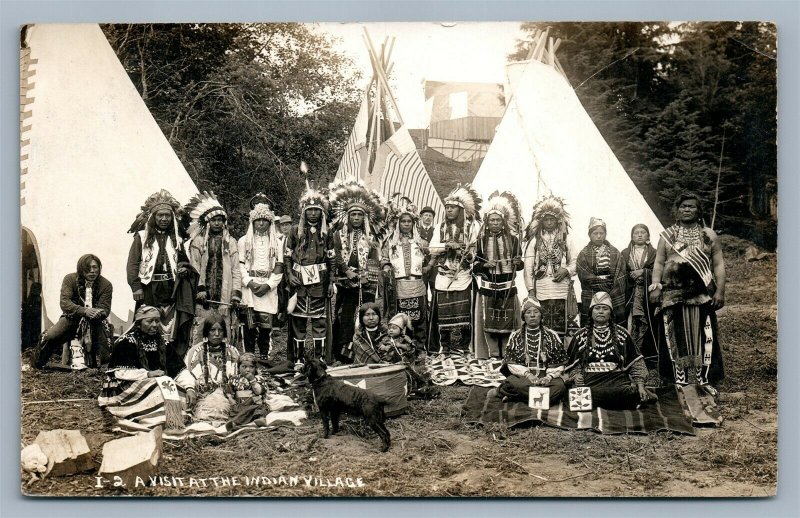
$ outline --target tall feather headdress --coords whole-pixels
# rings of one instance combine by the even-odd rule
[[[404,215],[409,215],[412,220],[412,235],[415,239],[419,239],[417,228],[417,224],[420,216],[416,205],[411,199],[399,192],[397,192],[390,197],[387,203],[387,208],[386,227],[393,245],[396,245],[400,237],[399,220]]]
[[[387,216],[386,221],[389,228],[393,228],[399,220],[401,216],[406,214],[410,216],[415,224],[419,218],[419,214],[417,206],[411,199],[399,192],[397,192],[390,197],[387,204]]]
[[[176,223],[182,217],[182,210],[181,205],[167,190],[161,189],[161,190],[149,196],[142,205],[140,213],[137,215],[128,232],[133,233],[145,230],[150,217],[159,210],[164,209],[171,210]]]
[[[227,220],[227,213],[212,191],[203,191],[192,197],[184,208],[184,213],[190,220],[188,224],[188,234],[192,238],[205,233],[208,226],[208,222],[216,216],[223,215]]]
[[[364,229],[367,235],[372,235],[380,240],[385,232],[386,222],[386,203],[382,196],[376,192],[370,190],[358,180],[351,179],[331,183],[329,187],[330,217],[332,226],[346,225],[349,213],[355,210],[361,210],[365,215],[365,222]]]
[[[555,217],[558,223],[557,230],[559,235],[564,239],[570,230],[569,217],[569,213],[564,209],[565,204],[562,198],[551,195],[543,198],[534,205],[530,224],[528,225],[525,238],[529,240],[536,236],[540,230],[542,221],[547,214]]]
[[[480,221],[481,197],[473,187],[469,184],[462,185],[458,184],[454,190],[444,198],[444,205],[456,205],[462,207],[464,211],[464,215],[466,219]]]
[[[323,213],[323,217],[327,219],[327,214],[330,206],[328,198],[324,192],[311,184],[306,180],[306,189],[299,199],[299,205],[301,216],[308,208],[319,208]]]
[[[489,196],[488,203],[484,210],[484,220],[487,220],[490,215],[495,214],[500,215],[510,232],[519,237],[522,227],[521,208],[517,197],[512,193],[508,191],[501,192],[496,191]]]

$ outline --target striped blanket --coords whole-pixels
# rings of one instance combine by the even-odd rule
[[[116,421],[113,431],[118,432],[133,433],[151,430],[157,426],[165,426],[165,400],[155,378],[149,378],[133,382],[119,394],[111,397],[99,396],[98,401],[99,406],[109,411]],[[163,438],[174,440],[210,435],[226,438],[234,436],[247,430],[260,429],[273,429],[281,425],[298,426],[307,416],[305,412],[291,397],[281,394],[272,394],[266,399],[271,411],[267,414],[266,426],[259,427],[252,423],[232,431],[226,428],[225,423],[196,421],[190,423],[180,430],[163,430]],[[185,408],[185,392],[178,387],[181,406]],[[185,422],[191,421],[184,410]]]
[[[426,367],[432,378],[433,383],[440,386],[448,386],[460,382],[466,385],[473,385],[483,387],[498,387],[506,377],[499,372],[502,362],[498,360],[477,359],[451,352],[449,358],[431,355],[426,358]]]
[[[572,412],[564,402],[545,410],[532,409],[522,402],[504,402],[490,389],[479,387],[472,387],[462,409],[462,414],[467,422],[480,423],[499,423],[511,427],[525,423],[543,424],[562,429],[592,430],[605,434],[644,433],[663,430],[685,434],[694,435],[692,420],[683,407],[675,389],[671,387],[660,393],[658,402],[632,411],[596,409],[584,412]]]

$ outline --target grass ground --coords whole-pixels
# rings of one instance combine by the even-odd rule
[[[776,492],[777,458],[777,270],[775,258],[747,264],[743,257],[746,242],[726,237],[724,242],[728,271],[727,306],[719,313],[720,331],[726,351],[726,379],[721,385],[721,408],[726,420],[720,428],[699,428],[695,437],[658,433],[646,435],[606,436],[587,431],[565,431],[544,427],[507,428],[466,424],[460,415],[469,387],[445,387],[439,400],[410,402],[409,414],[388,421],[394,445],[386,455],[378,452],[378,438],[356,420],[344,420],[341,434],[326,440],[320,438],[320,420],[313,414],[304,426],[265,432],[249,432],[227,440],[202,438],[180,442],[165,441],[160,471],[164,477],[207,478],[206,487],[159,486],[133,489],[97,488],[93,474],[47,479],[23,489],[29,495],[102,496],[129,494],[144,496],[358,496],[769,496]],[[102,443],[115,437],[110,431],[111,424],[95,403],[102,379],[97,373],[22,372],[22,442],[28,445],[40,431],[65,427],[83,431],[99,466]],[[280,484],[280,475],[315,477],[335,482],[336,477],[361,478],[362,487],[307,486],[301,477],[297,485]],[[237,477],[241,485],[247,476],[279,479],[248,486],[214,486],[211,477]],[[34,404],[30,402],[65,398],[90,398],[74,403]]]

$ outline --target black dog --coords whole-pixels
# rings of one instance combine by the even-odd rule
[[[390,446],[390,434],[384,423],[385,419],[384,408],[385,403],[381,401],[374,395],[366,390],[349,385],[328,375],[324,361],[316,359],[308,359],[305,364],[302,372],[307,376],[323,421],[324,438],[329,438],[331,421],[333,435],[339,431],[339,419],[341,412],[363,417],[365,422],[378,434],[382,442],[381,452],[386,452]]]

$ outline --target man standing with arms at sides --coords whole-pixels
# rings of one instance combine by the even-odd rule
[[[322,357],[328,362],[332,362],[332,353],[330,345],[330,299],[334,296],[333,272],[335,264],[335,254],[327,220],[329,206],[327,198],[323,193],[307,185],[306,190],[299,201],[301,215],[298,226],[294,227],[286,240],[284,251],[284,267],[287,271],[292,296],[289,302],[289,322],[287,344],[287,358],[294,362],[307,358]]]

